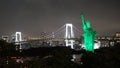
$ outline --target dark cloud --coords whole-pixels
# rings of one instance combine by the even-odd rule
[[[100,34],[98,35],[105,35],[109,33],[112,34],[119,31],[120,27],[119,28],[120,22],[119,24],[120,18],[120,7],[119,9],[120,4],[119,0],[1,0],[0,5],[0,35],[4,34],[8,34],[12,33],[16,31],[20,31],[26,34],[31,35],[36,35],[36,36],[40,35],[41,32],[45,31],[49,33],[55,31],[65,24],[66,23],[71,23],[82,31],[81,26],[82,28],[81,24],[80,13],[83,12],[84,12],[86,16],[85,16],[87,20],[89,20],[92,24],[93,28]]]

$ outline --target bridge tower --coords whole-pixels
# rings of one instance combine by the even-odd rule
[[[21,42],[22,41],[21,32],[16,32],[15,35],[15,42]]]
[[[66,24],[65,27],[65,40],[66,46],[70,46],[73,50],[74,46],[73,48],[74,42],[73,38],[74,38],[73,25],[71,24]]]
[[[21,47],[21,43],[22,39],[21,32],[16,32],[15,35],[15,44],[19,45],[19,49],[23,49]]]

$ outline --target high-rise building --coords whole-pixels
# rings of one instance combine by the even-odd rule
[[[1,37],[3,38],[2,39],[6,41],[7,42],[9,42],[9,36],[5,35]]]
[[[120,43],[120,32],[116,32],[114,39],[116,42],[116,43]]]
[[[116,32],[115,36],[118,37],[120,37],[120,32]]]

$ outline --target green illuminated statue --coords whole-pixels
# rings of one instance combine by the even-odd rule
[[[94,40],[96,36],[96,31],[95,31],[92,29],[89,21],[85,21],[84,16],[84,14],[81,14],[82,26],[84,34],[84,46],[86,51],[90,51],[94,52]]]

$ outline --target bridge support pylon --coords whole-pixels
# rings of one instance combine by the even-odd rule
[[[66,24],[65,28],[66,26],[65,39],[66,46],[70,46],[73,50],[74,49],[73,44],[74,46],[74,40],[73,39],[74,37],[73,26],[72,24]]]
[[[22,39],[21,32],[16,32],[15,35],[15,44],[18,45],[19,45],[19,49],[23,49],[21,47],[21,43]],[[17,48],[16,49],[17,51]]]

